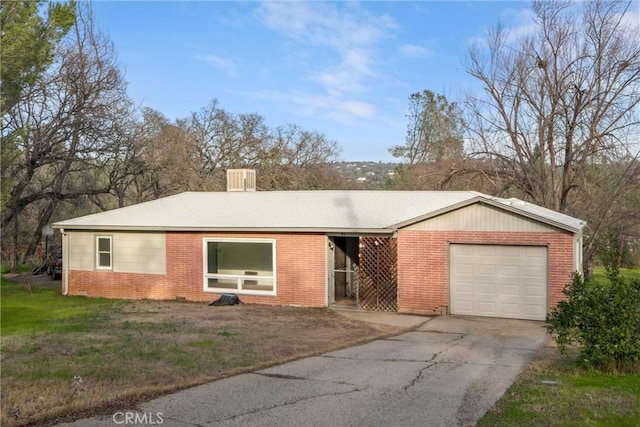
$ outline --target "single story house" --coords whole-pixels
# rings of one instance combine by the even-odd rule
[[[584,221],[516,199],[503,199],[471,191],[230,191],[226,192],[187,192],[140,204],[54,223],[63,235],[63,293],[71,295],[131,299],[181,299],[210,302],[224,293],[236,293],[242,302],[313,307],[347,304],[365,310],[382,310],[424,314],[456,314],[541,320],[563,298],[562,291],[575,271],[582,271],[582,244]]]

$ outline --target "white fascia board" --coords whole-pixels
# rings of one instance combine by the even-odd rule
[[[482,203],[511,212],[524,217],[570,232],[574,234],[579,232],[586,224],[586,222],[582,221],[582,227],[576,228],[567,224],[553,220],[553,219],[520,209],[516,206],[507,204],[491,199],[483,198]]]
[[[354,229],[332,228],[289,228],[285,227],[279,228],[248,228],[226,227],[176,227],[142,226],[108,226],[104,225],[88,226],[73,226],[65,225],[65,231],[124,231],[133,232],[137,231],[142,232],[148,231],[181,232],[226,232],[249,233],[270,233],[274,234],[291,233],[302,233],[325,234],[338,236],[347,235],[362,235],[366,234],[375,235],[391,235],[396,231],[390,228],[374,229]],[[54,226],[54,228],[61,228],[61,226]]]
[[[436,217],[461,208],[472,205],[484,199],[483,197],[477,196],[470,199],[462,201],[438,210],[395,224],[389,227],[396,230]]]

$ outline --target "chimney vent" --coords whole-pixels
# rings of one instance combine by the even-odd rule
[[[227,192],[256,191],[256,171],[252,169],[227,169]]]

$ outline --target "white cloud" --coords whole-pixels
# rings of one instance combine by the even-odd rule
[[[523,9],[519,10],[507,9],[503,14],[503,20],[508,23],[508,41],[516,41],[522,38],[535,34],[538,30],[538,26],[535,20],[536,18],[534,11],[530,9]]]
[[[419,45],[409,44],[405,44],[400,47],[400,52],[403,56],[411,58],[422,58],[430,56],[433,53],[427,48]]]
[[[196,59],[204,61],[210,64],[224,72],[231,77],[236,77],[236,66],[235,62],[230,58],[209,54],[211,55],[197,55]]]
[[[344,102],[337,103],[337,112],[342,113],[339,117],[350,116],[369,119],[373,117],[375,113],[375,109],[373,105],[365,102],[355,101],[348,101]]]
[[[295,93],[290,96],[289,100],[298,106],[299,110],[307,114],[318,115],[319,110],[321,117],[328,118],[341,123],[352,123],[357,120],[368,119],[373,119],[377,109],[371,104],[363,101],[349,100],[345,100],[328,95],[305,93]]]
[[[631,30],[636,32],[640,38],[640,2],[634,2],[629,5],[626,14],[622,17],[621,21],[624,25],[628,26]]]
[[[310,45],[331,47],[341,51],[347,50],[353,47],[370,45],[375,43],[385,36],[386,30],[397,27],[397,25],[389,16],[374,16],[353,5],[344,7],[344,10],[339,10],[336,3],[304,2],[266,2],[262,3],[260,13],[264,23],[267,27],[299,41]]]
[[[308,92],[285,92],[277,90],[260,90],[256,91],[243,92],[242,94],[253,98],[257,100],[266,100],[273,103],[280,103],[293,104],[297,113],[303,115],[330,119],[342,123],[352,123],[357,120],[361,120],[374,119],[376,112],[375,106],[367,102],[341,99],[330,94],[316,94]]]
[[[308,50],[311,54],[298,56],[309,58],[305,66],[308,74],[302,77],[319,84],[324,90],[318,94],[291,94],[292,102],[299,104],[298,100],[303,99],[308,103],[306,109],[311,114],[319,114],[339,120],[371,118],[376,110],[369,104],[357,98],[374,89],[376,79],[380,77],[376,68],[378,44],[386,37],[389,31],[397,27],[394,20],[384,15],[373,15],[354,3],[294,2],[272,2],[268,1],[261,4],[259,16],[266,27],[287,37],[294,45],[295,51]],[[323,61],[317,60],[322,55]]]
[[[506,43],[513,43],[525,37],[534,35],[539,32],[540,26],[537,21],[536,14],[531,8],[517,9],[508,8],[503,11],[500,16],[500,21],[507,34]],[[622,25],[628,25],[630,29],[640,33],[640,2],[633,2],[621,20]],[[578,3],[572,6],[573,10],[576,14],[576,19],[582,20],[581,15],[584,4]],[[484,45],[486,41],[483,36],[470,38],[467,42]]]

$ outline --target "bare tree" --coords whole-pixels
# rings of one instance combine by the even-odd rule
[[[588,238],[585,243],[585,254],[590,257],[607,245],[610,236],[615,237],[618,241],[635,240],[636,244],[640,242],[640,163],[635,157],[617,161],[613,163],[607,162],[588,165],[581,175],[583,184],[577,189],[577,195],[573,197],[572,211],[578,216],[585,218],[589,221],[589,227]]]
[[[115,160],[117,164],[114,168],[112,194],[117,197],[119,207],[163,197],[184,191],[201,189],[205,178],[200,173],[200,159],[191,140],[184,130],[171,122],[158,111],[145,107],[142,111],[142,122],[132,124],[132,137],[121,147],[121,151]]]
[[[273,190],[293,190],[342,188],[345,184],[339,174],[329,163],[336,159],[338,151],[337,143],[327,139],[325,135],[318,132],[307,131],[294,124],[285,125],[272,130],[269,138],[264,145],[256,165],[259,170],[258,179],[258,184],[262,189]]]
[[[266,141],[269,137],[269,130],[264,122],[264,118],[257,114],[243,114],[237,115],[227,112],[219,106],[218,101],[213,99],[208,106],[193,114],[187,119],[178,120],[177,125],[187,136],[187,143],[193,146],[199,158],[193,166],[199,168],[199,173],[207,178],[201,190],[221,190],[225,188],[226,168],[234,168],[247,167],[255,163]]]
[[[11,134],[15,142],[14,159],[7,173],[13,178],[2,213],[3,234],[9,224],[28,223],[22,216],[29,211],[37,215],[26,255],[33,255],[41,237],[41,230],[51,219],[59,203],[95,194],[107,193],[110,189],[109,168],[113,163],[114,145],[122,135],[121,118],[130,115],[125,83],[116,61],[113,46],[107,38],[96,31],[90,6],[84,3],[79,5],[75,24],[57,48],[52,66],[23,91],[25,92],[3,117],[3,135]],[[17,230],[12,237],[17,246]],[[18,226],[7,229],[18,230]]]
[[[268,127],[263,116],[254,113],[248,114],[232,114],[219,107],[217,100],[213,100],[209,105],[187,119],[178,120],[177,124],[185,134],[187,139],[186,143],[194,147],[199,159],[194,162],[194,167],[198,167],[200,176],[206,177],[201,189],[212,190],[221,190],[225,188],[226,172],[227,168],[239,168],[248,167],[258,169],[258,185],[263,189],[308,189],[336,185],[337,175],[332,175],[327,163],[335,159],[337,152],[337,144],[318,132],[307,131],[296,125],[281,126],[274,129]]]
[[[629,3],[594,1],[574,5],[568,2],[535,1],[533,5],[535,30],[516,38],[501,26],[492,29],[483,41],[469,47],[466,70],[481,82],[484,88],[483,96],[471,96],[469,103],[472,155],[482,167],[480,176],[491,177],[495,194],[512,193],[558,211],[571,213],[584,218],[586,213],[578,207],[595,204],[610,207],[586,218],[591,224],[606,223],[619,201],[625,198],[637,179],[639,125],[637,114],[640,101],[640,42],[637,29],[627,24],[624,18]],[[591,228],[590,236],[595,243],[602,234],[602,227]],[[594,243],[587,246],[587,257],[593,253]],[[604,190],[595,192],[593,187],[597,182]],[[611,168],[606,165],[618,165],[623,169]]]

